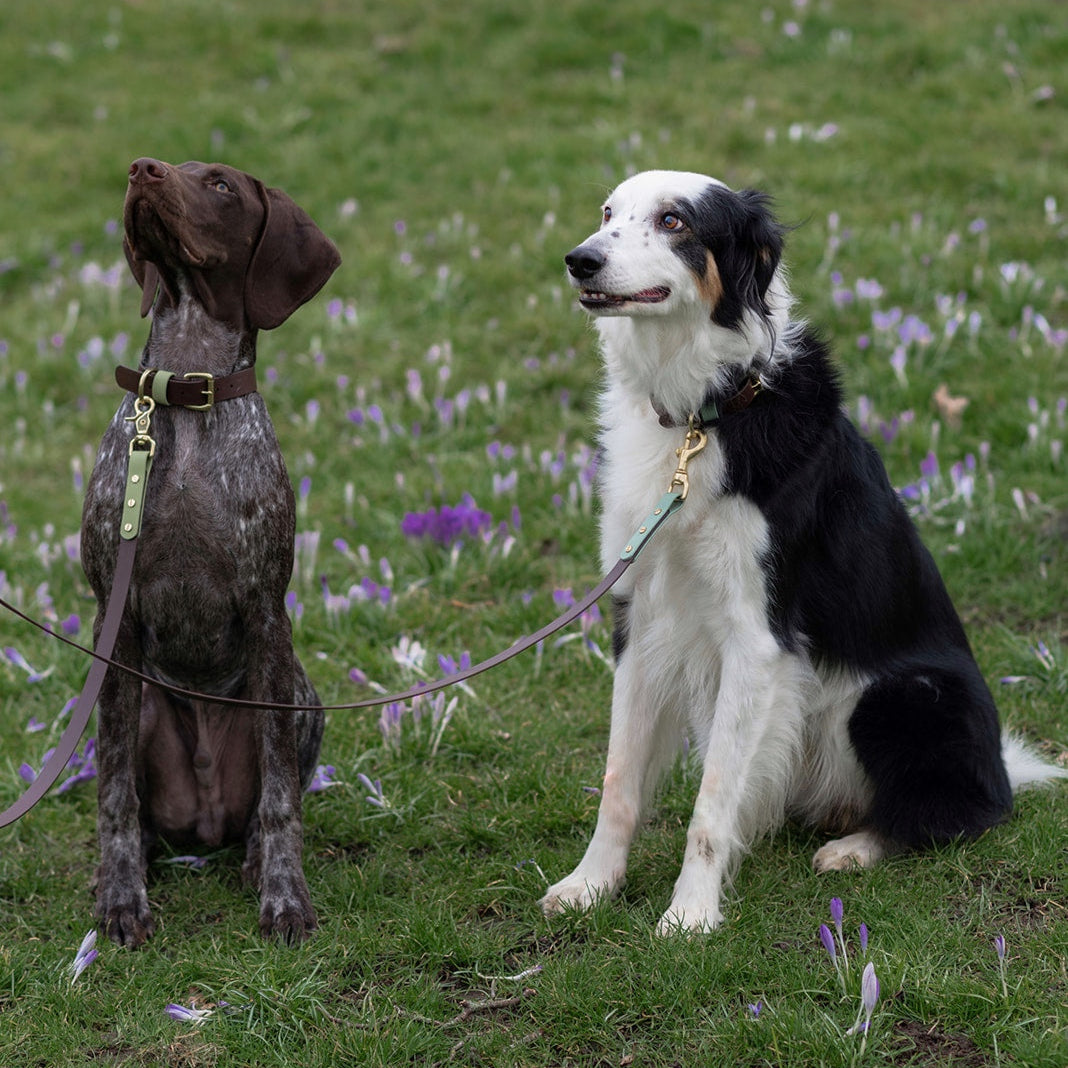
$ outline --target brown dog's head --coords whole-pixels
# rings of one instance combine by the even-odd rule
[[[226,165],[189,162],[177,165],[143,157],[131,164],[124,210],[124,252],[142,293],[141,315],[147,315],[157,298],[177,306],[184,292],[190,292],[212,317],[240,331],[275,328],[322,287],[340,263],[340,253],[305,212],[280,190],[267,188],[260,180]]]

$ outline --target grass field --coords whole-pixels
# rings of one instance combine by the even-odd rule
[[[76,556],[81,497],[97,442],[117,402],[112,364],[134,364],[146,332],[117,231],[129,162],[139,156],[227,161],[289,191],[337,242],[345,262],[321,295],[259,344],[261,379],[299,497],[298,562],[290,595],[298,650],[328,704],[398,688],[466,653],[479,660],[539,626],[598,579],[592,414],[600,370],[592,335],[564,282],[562,255],[595,226],[603,192],[629,172],[655,166],[697,170],[770,191],[792,231],[787,255],[802,310],[834,339],[856,417],[882,451],[945,575],[1006,721],[1062,761],[1068,744],[1066,246],[1068,231],[1068,22],[1047,0],[678,2],[661,11],[632,0],[462,4],[175,0],[165,8],[139,0],[12,0],[0,9],[0,578],[3,595],[86,642],[94,608]],[[164,854],[150,872],[157,936],[138,953],[105,944],[75,982],[70,967],[91,923],[96,811],[91,759],[72,785],[0,835],[0,1066],[490,1065],[575,1066],[941,1065],[1064,1068],[1068,1055],[1068,798],[1063,787],[1021,796],[1014,819],[975,842],[857,872],[815,877],[808,862],[820,838],[795,826],[760,844],[739,872],[720,932],[687,941],[652,934],[678,869],[696,777],[681,767],[667,784],[637,845],[622,898],[583,915],[544,920],[536,899],[578,860],[594,822],[608,729],[610,622],[593,614],[571,633],[422,709],[330,715],[322,756],[336,783],[306,798],[306,870],[322,929],[297,950],[262,942],[236,851],[193,866]],[[38,768],[87,669],[81,657],[3,615],[0,629],[0,806],[24,789],[20,765]],[[470,524],[462,545],[406,537],[401,521],[448,505]],[[848,971],[820,945],[832,897],[842,900]],[[872,963],[882,990],[867,1032],[855,1033],[864,964]]]

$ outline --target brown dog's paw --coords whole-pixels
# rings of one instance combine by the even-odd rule
[[[96,911],[96,918],[100,928],[113,942],[131,949],[139,947],[154,933],[155,927],[153,918],[146,901],[135,900],[122,904],[103,905],[99,901]]]
[[[307,940],[318,926],[316,914],[309,900],[279,903],[274,907],[265,901],[261,907],[260,918],[260,933],[265,938],[276,937],[288,945],[298,945]]]

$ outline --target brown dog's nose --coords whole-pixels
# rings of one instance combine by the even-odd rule
[[[166,164],[153,158],[141,158],[136,160],[131,164],[129,172],[129,183],[143,183],[161,181],[166,177],[168,169]]]

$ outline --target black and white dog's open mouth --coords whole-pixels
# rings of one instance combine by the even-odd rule
[[[580,292],[579,301],[584,308],[617,307],[629,303],[643,303],[650,304],[659,303],[667,299],[671,292],[668,287],[658,286],[627,295],[608,294],[601,292],[584,289]]]

